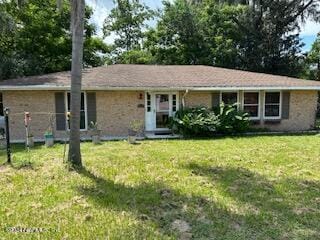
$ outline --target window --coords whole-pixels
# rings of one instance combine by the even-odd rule
[[[158,112],[164,111],[166,111],[164,112],[169,111],[169,95],[167,94],[157,94],[156,97],[156,108]]]
[[[238,93],[236,92],[222,92],[221,95],[221,102],[225,102],[223,103],[230,105],[234,104],[238,102]]]
[[[3,96],[1,92],[0,94],[0,116],[4,116],[3,100]],[[4,139],[5,137],[5,130],[4,128],[0,128],[0,139]]]
[[[86,130],[87,123],[86,108],[86,96],[84,92],[82,92],[81,95],[81,99],[80,116],[80,129],[82,130]],[[68,91],[67,96],[67,104],[66,102],[67,108],[66,106],[67,112],[70,112],[70,94]],[[70,127],[69,125],[68,128]]]
[[[176,112],[176,105],[177,107],[176,102],[176,96],[174,93],[172,96],[172,112]]]
[[[273,119],[280,118],[280,109],[281,103],[280,105],[281,100],[281,96],[280,92],[266,92],[265,95],[264,115],[264,118],[269,119],[267,118]]]
[[[151,96],[148,92],[147,94],[147,99],[146,97],[147,103],[147,112],[151,112]]]
[[[252,120],[253,119],[259,119],[259,92],[244,92],[244,97],[243,102],[244,100],[243,109],[243,110],[249,114]]]
[[[1,92],[0,94],[0,116],[4,116],[3,101],[3,96]]]

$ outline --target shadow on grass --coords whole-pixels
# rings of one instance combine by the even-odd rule
[[[239,221],[242,221],[246,229],[256,230],[263,229],[264,232],[275,233],[277,234],[273,237],[289,239],[295,238],[302,239],[320,239],[320,225],[318,220],[320,216],[319,206],[320,202],[319,193],[320,195],[320,183],[317,181],[310,181],[287,178],[281,178],[274,180],[269,180],[264,176],[248,170],[244,168],[220,167],[213,167],[203,166],[196,164],[191,164],[186,168],[190,169],[193,175],[201,176],[207,178],[209,182],[218,185],[223,195],[230,198],[244,206],[248,207],[244,217]]]
[[[208,233],[203,230],[195,231],[197,226],[194,223],[196,219],[188,209],[184,209],[186,204],[195,205],[199,207],[209,203],[207,200],[200,197],[189,197],[182,195],[160,183],[155,183],[151,184],[147,183],[141,184],[137,186],[127,186],[123,184],[119,184],[112,181],[98,176],[85,168],[82,168],[77,170],[80,174],[93,180],[96,185],[91,187],[81,186],[77,189],[81,194],[91,199],[97,204],[105,208],[115,210],[120,212],[124,211],[128,211],[134,214],[141,223],[146,221],[155,223],[161,235],[163,236],[176,238],[179,234],[176,229],[172,229],[172,223],[177,220],[182,220],[187,222],[192,228],[192,233],[191,230],[184,230],[180,233],[191,237],[191,233],[195,236],[209,237]],[[148,237],[142,235],[141,239]],[[141,234],[144,234],[141,229],[140,228]]]
[[[316,205],[312,200],[318,196],[320,187],[319,182],[310,182],[288,179],[278,182],[271,182],[262,176],[242,168],[213,168],[192,164],[186,167],[190,170],[191,177],[201,176],[208,180],[202,184],[210,184],[213,189],[217,183],[224,196],[236,201],[232,208],[226,207],[224,202],[218,202],[214,196],[206,196],[185,195],[158,182],[141,184],[137,186],[129,186],[117,183],[111,180],[100,177],[85,168],[77,169],[78,173],[93,180],[95,186],[79,186],[78,191],[102,207],[118,211],[128,211],[134,214],[140,222],[149,221],[155,224],[163,236],[174,237],[188,233],[186,240],[190,236],[195,239],[290,239],[318,239],[320,235],[319,221],[320,215]],[[178,219],[188,222],[190,230],[180,232],[172,228],[172,223]],[[285,194],[277,189],[277,185],[286,187],[289,192]]]

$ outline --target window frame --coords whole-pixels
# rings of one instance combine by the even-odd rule
[[[256,91],[252,90],[253,91],[243,91],[242,96],[242,110],[244,111],[245,106],[256,106],[257,104],[258,110],[258,116],[254,117],[249,116],[249,120],[260,120],[261,113],[260,112],[260,91]],[[258,103],[256,104],[245,104],[245,93],[258,93]]]
[[[3,92],[0,92],[0,117],[4,117],[5,114],[4,113],[3,96]]]
[[[146,112],[149,113],[152,111],[152,100],[151,93],[147,92],[146,92],[145,96],[145,100]]]
[[[282,115],[282,91],[276,90],[272,90],[274,91],[267,90],[269,91],[264,91],[263,106],[263,118],[267,120],[277,120],[281,119]],[[279,93],[279,110],[279,115],[277,116],[265,116],[266,102],[266,94],[268,93]],[[278,104],[273,104],[274,105],[278,105]],[[269,104],[269,105],[273,105],[272,104]]]
[[[229,90],[223,90],[225,91],[220,91],[219,101],[220,103],[224,102],[222,100],[222,94],[225,93],[236,93],[237,95],[237,103],[236,101],[237,105],[237,110],[239,110],[240,106],[240,95],[239,91]]]
[[[85,128],[81,129],[80,127],[80,131],[88,131],[88,123],[87,106],[87,96],[86,91],[81,91],[81,95],[83,92],[84,96],[84,104],[85,120]],[[65,108],[66,124],[66,130],[69,131],[70,131],[70,130],[67,118],[69,117],[67,116],[68,110],[68,93],[70,93],[70,91],[66,91],[64,97],[65,95]],[[71,107],[71,102],[70,105]],[[80,116],[81,118],[81,115]]]

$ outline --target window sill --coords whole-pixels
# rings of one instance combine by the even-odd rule
[[[252,121],[260,121],[260,117],[249,117],[249,120]]]

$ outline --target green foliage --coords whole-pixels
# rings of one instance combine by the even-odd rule
[[[0,9],[4,9],[5,13],[11,18],[14,24],[14,29],[8,34],[0,36],[0,44],[1,48],[0,53],[0,79],[10,78],[18,76],[24,76],[41,74],[66,70],[70,70],[71,66],[71,50],[70,17],[70,1],[64,0],[61,11],[57,11],[57,0],[51,0],[45,1],[39,0],[29,0],[20,6],[14,1],[0,2]],[[85,22],[84,66],[97,66],[103,64],[103,59],[100,53],[105,53],[108,49],[101,39],[93,38],[93,34],[95,34],[95,26],[89,23],[89,19],[92,14],[91,10],[87,7],[86,11]]]
[[[119,56],[117,57],[115,61],[118,63],[129,64],[150,64],[155,63],[155,59],[154,58],[149,51],[142,50],[136,49],[138,50],[134,50],[126,51]]]
[[[88,22],[92,12],[90,8],[86,8],[85,24],[84,67],[92,67],[102,65],[109,56],[108,63],[169,64],[201,64],[291,76],[301,76],[306,71],[303,77],[314,79],[320,79],[319,68],[319,36],[305,62],[301,51],[302,43],[299,37],[299,23],[309,17],[319,22],[319,0],[311,0],[307,2],[303,0],[291,1],[284,0],[276,1],[271,0],[261,1],[221,1],[213,0],[197,1],[183,0],[165,1],[161,12],[154,11],[138,0],[116,0],[114,8],[105,20],[103,30],[105,36],[116,35],[114,46],[107,46],[99,37],[94,37],[96,27]],[[9,1],[0,1],[0,79],[69,70],[71,65],[70,4],[68,0],[62,0],[61,11],[57,11],[57,0],[47,0]],[[159,18],[155,28],[149,28],[147,22],[155,17]]]
[[[127,51],[139,48],[144,35],[143,28],[147,28],[146,21],[152,18],[155,13],[144,4],[140,3],[139,0],[115,0],[116,7],[111,10],[111,12],[105,20],[103,28],[104,35],[105,37],[110,36],[113,32],[117,37],[114,44],[117,51],[120,52],[123,50],[127,50]]]
[[[246,12],[232,19],[237,25],[239,32],[242,37],[239,46],[243,53],[240,59],[240,68],[246,70],[293,76],[298,76],[303,68],[301,51],[302,43],[297,32],[299,31],[299,18],[303,18],[307,13],[313,9],[314,5],[309,5],[301,1],[289,2],[285,0],[278,1],[269,0],[256,2],[253,5],[249,5]]]
[[[169,127],[175,132],[182,134],[185,136],[211,136],[215,134],[228,134],[239,133],[247,131],[249,127],[249,119],[248,114],[237,110],[237,105],[227,105],[221,104],[221,105],[217,112],[204,107],[189,108],[185,108],[177,111],[174,117],[170,119],[170,123]]]
[[[111,47],[105,43],[104,43],[103,39],[100,38],[95,36],[90,36],[85,39],[84,44],[84,67],[95,67],[103,65],[105,62],[105,55],[111,52]]]
[[[307,56],[307,60],[306,61],[308,65],[308,69],[307,76],[309,79],[312,79],[320,81],[320,34],[319,32],[317,38],[315,41],[312,45],[312,47],[310,51]]]
[[[307,15],[316,18],[319,14],[318,8],[319,2],[315,0],[306,3],[302,0],[290,2],[286,0],[276,1],[271,0],[263,1],[218,1],[214,0],[198,1],[177,0],[173,1],[165,1],[163,11],[155,28],[148,31],[144,47],[154,56],[157,63],[162,64],[202,64],[232,68],[283,75],[299,76],[303,70],[303,58],[301,51],[303,44],[299,37],[299,21],[304,20]]]
[[[238,104],[228,105],[223,104],[225,103],[221,103],[218,115],[218,117],[221,123],[217,128],[217,132],[227,134],[237,133],[241,133],[247,131],[249,127],[249,115],[246,113],[237,110]]]
[[[240,68],[241,60],[241,55],[243,54],[243,50],[239,49],[240,43],[243,39],[243,35],[239,33],[239,29],[235,22],[232,19],[246,13],[248,9],[244,6],[240,5],[220,5],[213,1],[207,1],[205,5],[202,7],[201,16],[201,21],[203,28],[202,33],[207,42],[208,48],[208,53],[211,57],[210,62],[213,65],[222,67],[235,68]]]
[[[219,119],[217,115],[212,111],[204,107],[199,107],[197,108],[185,108],[177,111],[174,117],[170,119],[170,128],[175,132],[177,132],[186,136],[209,136],[217,131],[217,127],[221,124]]]
[[[199,17],[199,7],[189,4],[189,2],[185,0],[177,0],[172,3],[169,1],[164,1],[164,8],[157,25],[155,29],[151,30],[147,33],[147,39],[144,45],[155,57],[157,62],[163,64],[201,64],[208,63],[207,56],[208,58],[208,51],[204,37],[201,33],[201,29]]]

